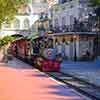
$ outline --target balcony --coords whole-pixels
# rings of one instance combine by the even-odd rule
[[[93,26],[90,24],[85,22],[81,22],[76,24],[70,25],[68,25],[58,26],[50,28],[50,32],[51,31],[55,33],[59,33],[63,32],[61,33],[70,32],[92,32]]]

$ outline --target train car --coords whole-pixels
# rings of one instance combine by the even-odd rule
[[[11,43],[11,47],[10,45],[12,54],[14,56],[18,55],[17,54],[16,49],[17,49],[16,45],[16,41],[14,41]]]
[[[22,59],[26,59],[28,55],[28,40],[23,38],[22,38],[20,39],[19,39],[11,43],[12,52],[14,56],[22,58]]]
[[[13,55],[17,57],[22,59],[23,60],[28,62],[32,62],[33,66],[36,67],[42,71],[46,71],[46,72],[50,71],[54,71],[58,72],[60,69],[60,62],[57,58],[56,60],[56,50],[53,46],[53,40],[51,38],[45,37],[37,37],[37,38],[29,40],[22,38],[17,40],[13,42],[12,43],[12,51]]]

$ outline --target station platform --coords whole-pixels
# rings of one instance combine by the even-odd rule
[[[73,89],[68,87],[68,86],[61,83],[48,76],[47,74],[41,72],[29,65],[15,58],[14,59],[6,64],[0,64],[0,100],[91,100],[86,97],[82,95]]]
[[[73,76],[86,81],[90,83],[94,84],[99,87],[100,87],[100,60],[99,59],[95,61],[85,61],[87,62],[82,61],[78,62],[80,61],[73,62],[75,61],[64,61],[62,62],[60,68],[61,66],[61,70],[60,71],[66,74],[69,74]]]

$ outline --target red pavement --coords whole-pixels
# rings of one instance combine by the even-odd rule
[[[87,100],[82,98],[84,97],[81,96],[72,89],[68,88],[69,87],[62,85],[64,84],[59,83],[42,73],[41,73],[35,69],[17,69],[12,67],[4,66],[0,66],[0,100]],[[19,64],[18,66],[20,66]]]

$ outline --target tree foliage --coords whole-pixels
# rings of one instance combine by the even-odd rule
[[[1,47],[9,43],[10,42],[14,41],[16,39],[14,37],[10,36],[5,36],[4,38],[0,39],[0,47]]]
[[[23,5],[27,4],[28,0],[0,0],[0,28],[3,22],[7,22],[12,19],[13,19],[13,18],[16,14],[18,10],[21,6],[22,5]]]
[[[100,17],[100,0],[89,0],[90,2],[90,6],[95,8],[94,9],[94,10],[97,17]]]
[[[99,7],[100,5],[100,0],[90,0],[90,2],[91,6],[95,7]]]

